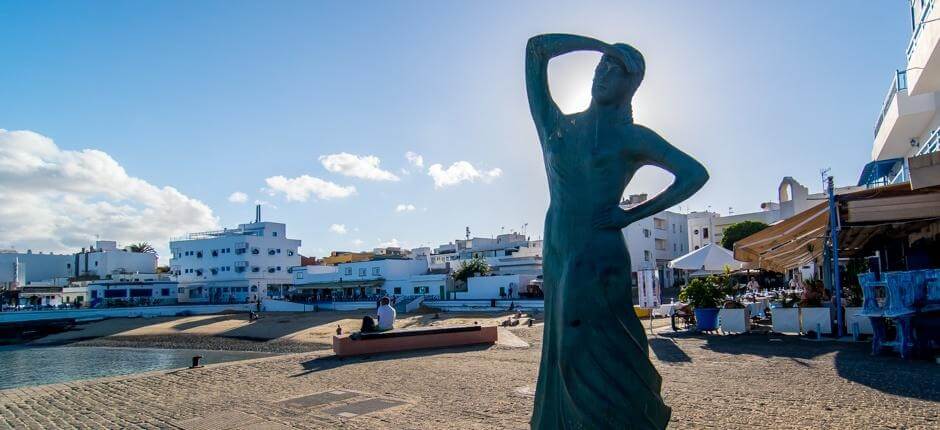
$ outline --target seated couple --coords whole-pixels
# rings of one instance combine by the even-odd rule
[[[377,310],[377,322],[370,316],[364,316],[361,329],[361,333],[378,332],[391,330],[394,328],[394,324],[396,317],[396,311],[390,304],[390,299],[387,297],[383,297]]]

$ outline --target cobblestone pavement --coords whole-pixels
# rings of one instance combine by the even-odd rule
[[[470,347],[439,352],[404,353],[368,358],[337,359],[324,352],[303,353],[208,366],[199,369],[167,371],[0,391],[0,428],[41,428],[226,429],[230,428],[463,429],[527,428],[539,353],[541,332],[538,327],[513,329],[516,334],[533,345],[529,348]],[[768,428],[940,428],[940,366],[929,362],[907,362],[891,356],[869,357],[867,345],[772,338],[765,335],[723,336],[672,336],[665,334],[651,338],[652,358],[663,376],[665,401],[674,409],[671,428],[740,428],[758,426]]]

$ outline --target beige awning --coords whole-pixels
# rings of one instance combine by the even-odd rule
[[[903,223],[908,224],[940,219],[940,187],[934,187],[912,190],[909,183],[900,184],[863,190],[836,196],[839,206],[842,232],[839,239],[840,252],[860,249],[872,238],[882,234],[894,224]],[[734,255],[737,260],[748,262],[750,268],[759,268],[781,272],[798,267],[817,258],[823,251],[829,224],[829,211],[828,202],[823,202],[811,208],[739,241],[735,244]]]
[[[758,268],[782,272],[813,260],[822,253],[824,237],[827,230],[829,213],[827,203],[821,203],[813,207],[743,239],[734,244],[734,256],[736,260],[748,262],[750,268]]]

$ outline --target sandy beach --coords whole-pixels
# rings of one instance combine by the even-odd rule
[[[248,321],[248,316],[244,313],[179,317],[143,318],[116,318],[79,324],[74,329],[35,340],[28,344],[37,346],[60,345],[199,349],[230,350],[282,353],[310,352],[330,349],[337,326],[341,327],[344,333],[359,330],[364,311],[346,312],[323,311],[325,312],[266,313],[257,321]],[[483,313],[477,314],[459,313],[442,313],[424,312],[400,315],[395,324],[399,328],[474,324],[489,325],[498,325],[513,313]]]

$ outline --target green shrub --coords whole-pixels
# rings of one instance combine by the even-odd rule
[[[723,291],[724,286],[718,277],[711,276],[707,278],[694,278],[679,294],[679,299],[684,302],[689,304],[694,308],[718,308],[723,301],[725,295]]]

